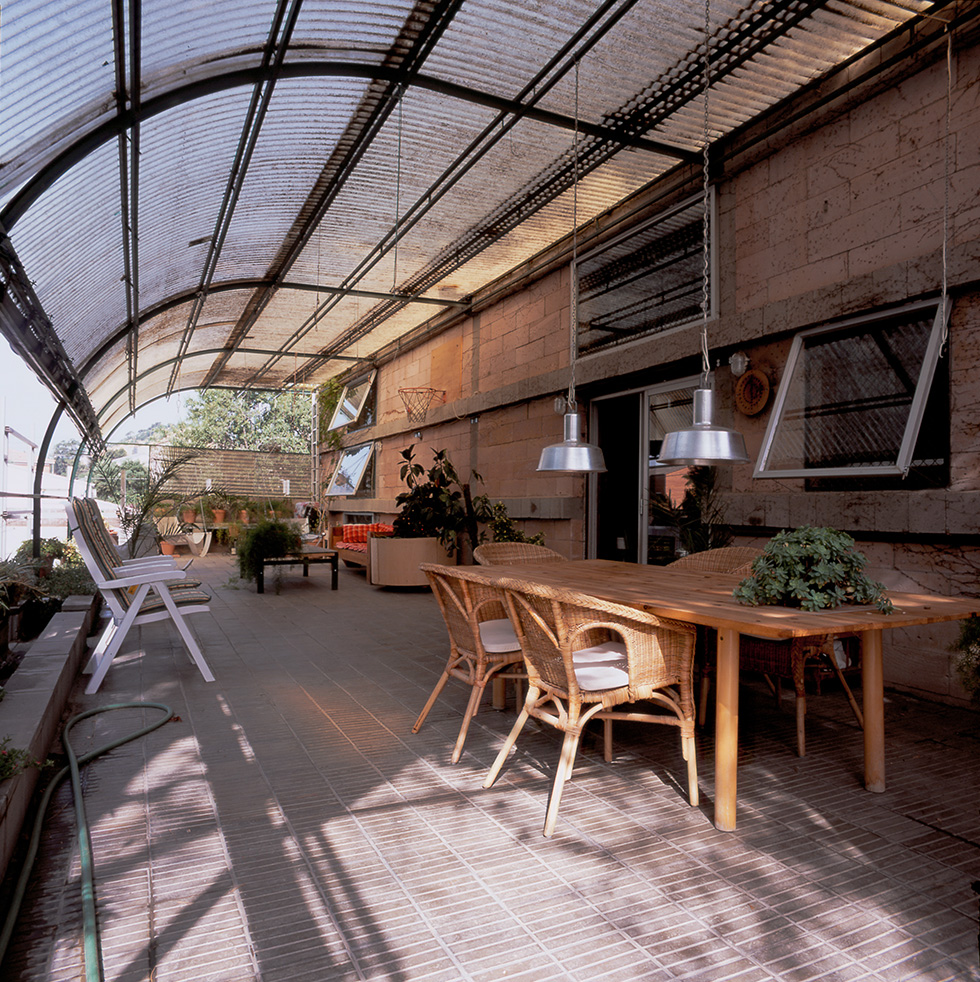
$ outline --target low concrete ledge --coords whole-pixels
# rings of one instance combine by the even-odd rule
[[[9,736],[11,747],[27,749],[35,759],[45,759],[53,746],[70,693],[87,655],[86,641],[98,612],[101,600],[96,596],[69,597],[38,638],[29,647],[22,662],[5,687],[6,695],[0,705],[0,737]],[[0,783],[0,880],[4,876],[18,839],[39,775],[37,768],[29,768],[22,773]]]

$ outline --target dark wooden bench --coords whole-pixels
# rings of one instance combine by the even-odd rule
[[[276,558],[267,558],[262,561],[256,574],[257,593],[264,594],[264,569],[268,566],[282,566],[303,565],[303,576],[309,576],[309,566],[327,563],[331,564],[331,590],[338,590],[338,576],[339,560],[337,551],[318,550],[311,552]]]

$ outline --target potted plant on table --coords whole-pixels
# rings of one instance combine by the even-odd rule
[[[733,597],[741,603],[749,605],[780,605],[814,611],[848,604],[876,606],[882,613],[891,613],[894,609],[881,584],[869,578],[864,571],[867,561],[863,554],[855,550],[853,538],[846,533],[827,527],[803,526],[794,530],[779,533],[768,542],[762,554],[753,561],[751,574],[736,587]]]
[[[260,522],[243,532],[237,542],[237,555],[239,572],[242,579],[255,579],[264,559],[281,558],[300,552],[302,544],[301,538],[296,529],[286,523],[268,520]]]

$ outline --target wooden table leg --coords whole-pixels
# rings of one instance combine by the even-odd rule
[[[496,710],[502,710],[506,708],[506,679],[495,677],[491,680],[492,698],[492,708]]]
[[[865,783],[867,790],[878,793],[885,792],[884,713],[882,636],[881,630],[870,630],[862,634],[862,686],[864,725],[864,747]]]
[[[734,831],[736,827],[739,671],[739,632],[728,629],[719,629],[717,635],[716,684],[715,815],[714,824],[720,831]]]
[[[260,561],[256,575],[257,593],[262,595],[264,592],[264,564]]]
[[[339,557],[337,553],[334,553],[331,558],[330,567],[331,565],[331,590],[338,590],[338,581]]]

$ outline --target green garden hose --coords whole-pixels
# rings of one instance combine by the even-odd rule
[[[73,716],[64,727],[62,740],[69,763],[56,774],[49,783],[41,799],[26,857],[11,900],[0,935],[0,965],[5,956],[38,850],[44,816],[53,793],[67,774],[71,775],[80,856],[83,921],[83,938],[86,982],[101,982],[103,976],[98,941],[91,842],[81,789],[80,766],[107,752],[157,729],[170,720],[173,711],[166,704],[151,702],[133,702],[103,706]],[[156,722],[107,744],[80,757],[76,756],[69,739],[69,733],[74,725],[91,716],[114,710],[134,708],[161,710],[164,715]]]

